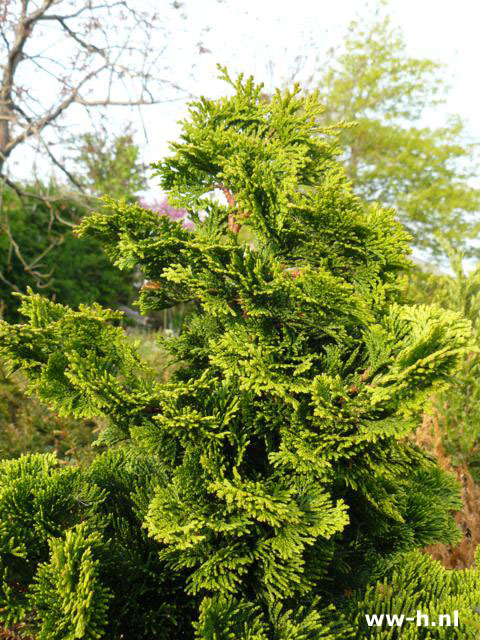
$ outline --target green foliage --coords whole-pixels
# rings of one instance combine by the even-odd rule
[[[432,398],[432,407],[439,419],[445,451],[455,466],[466,465],[478,483],[480,479],[480,291],[480,264],[472,269],[470,273],[465,273],[462,253],[454,249],[447,241],[443,240],[444,249],[450,260],[451,274],[438,274],[418,273],[411,280],[408,294],[410,298],[433,300],[446,310],[452,310],[461,314],[471,322],[475,341],[475,345],[464,358],[461,367],[454,377],[449,388]]]
[[[146,188],[145,166],[140,163],[140,148],[134,143],[132,134],[128,132],[111,139],[105,134],[95,133],[84,134],[81,139],[80,152],[77,159],[82,171],[76,178],[94,195],[103,195],[107,193],[112,197],[120,198],[126,197],[133,202],[136,194]]]
[[[437,257],[445,254],[436,234],[440,232],[447,236],[453,245],[478,255],[478,250],[468,240],[477,236],[479,222],[477,214],[480,202],[480,190],[471,183],[478,174],[477,146],[468,139],[465,124],[459,116],[452,116],[443,126],[427,126],[437,105],[445,102],[446,88],[442,66],[432,60],[410,57],[400,30],[393,28],[383,3],[379,2],[374,18],[368,15],[353,21],[343,45],[315,76],[315,86],[319,87],[325,110],[319,119],[324,124],[355,121],[355,127],[344,129],[340,135],[347,175],[352,179],[355,192],[368,202],[377,201],[396,208],[398,218],[413,235],[415,246],[428,251]]]
[[[48,188],[38,185],[31,188],[32,197],[20,198],[11,188],[3,187],[1,214],[3,223],[8,225],[10,234],[18,249],[18,253],[7,234],[0,232],[0,272],[3,277],[0,281],[0,309],[5,319],[18,320],[18,306],[11,292],[16,290],[25,292],[29,285],[60,302],[76,307],[82,302],[89,304],[95,302],[114,307],[128,303],[132,298],[131,274],[123,274],[113,267],[106,257],[99,242],[91,238],[78,238],[73,235],[71,227],[78,223],[89,212],[86,203],[64,195],[56,188]],[[48,196],[49,200],[39,200],[35,195]]]
[[[1,490],[0,495],[0,563],[2,575],[2,587],[0,595],[2,622],[7,625],[22,621],[41,640],[112,638],[129,637],[167,639],[178,630],[180,638],[182,621],[179,614],[187,605],[175,602],[178,586],[159,561],[153,545],[142,530],[141,503],[148,491],[155,473],[155,461],[138,457],[131,463],[120,453],[102,454],[85,472],[73,467],[61,467],[53,454],[35,454],[0,463]]]
[[[463,640],[476,640],[480,631],[480,618],[478,606],[480,595],[480,575],[478,570],[447,570],[429,556],[414,551],[402,557],[398,564],[383,581],[370,586],[362,593],[354,593],[347,600],[346,612],[357,631],[357,637],[362,639],[391,640],[399,638],[403,640],[429,640],[445,638]],[[385,619],[382,626],[368,626],[365,615],[403,615],[414,619],[411,621],[404,621],[401,627],[394,625],[389,628]],[[417,626],[417,611],[439,624],[440,615],[449,614],[452,626],[447,626],[447,619],[442,627],[426,626],[423,618],[421,626]],[[458,611],[459,625],[453,627],[453,611]]]
[[[31,391],[60,414],[84,418],[101,415],[108,423],[99,440],[118,451],[101,456],[87,470],[67,470],[89,497],[81,497],[64,525],[51,516],[50,536],[42,521],[51,511],[39,508],[42,558],[21,547],[31,572],[23,580],[41,638],[54,640],[58,628],[78,637],[154,637],[220,640],[310,640],[358,637],[359,622],[349,608],[348,590],[369,594],[369,585],[388,576],[409,551],[437,541],[454,544],[459,534],[449,514],[460,505],[455,482],[405,437],[416,427],[416,416],[430,394],[445,388],[473,345],[471,324],[459,314],[435,306],[402,304],[401,273],[408,269],[408,236],[389,210],[361,203],[338,162],[334,131],[319,126],[319,96],[301,97],[298,87],[265,101],[252,79],[232,81],[223,69],[223,77],[235,87],[233,98],[193,102],[181,141],[172,145],[173,154],[156,167],[173,206],[186,208],[196,225],[191,233],[178,222],[124,201],[105,200],[105,209],[83,220],[80,234],[100,240],[114,264],[126,270],[139,263],[148,279],[140,297],[141,311],[158,310],[186,301],[194,308],[180,335],[162,342],[176,367],[168,381],[142,361],[118,324],[119,314],[94,305],[72,310],[33,293],[20,297],[25,324],[0,324],[0,350],[11,369],[24,368]],[[4,552],[8,559],[22,542],[23,502],[19,499],[8,517],[21,519],[18,537]],[[209,197],[216,188],[226,196],[228,205]],[[241,240],[239,224],[248,229],[249,243]],[[68,580],[68,589],[58,590],[57,581]],[[412,577],[423,567],[411,562]],[[11,621],[23,619],[12,607]],[[72,491],[62,491],[62,499],[69,501]],[[30,489],[20,496],[30,504]]]
[[[83,522],[75,528],[67,531],[64,539],[52,539],[50,543],[50,562],[40,565],[36,578],[36,582],[33,592],[33,600],[38,616],[44,619],[39,638],[58,638],[58,640],[73,640],[78,637],[93,640],[102,637],[107,622],[108,602],[111,595],[99,580],[100,561],[94,557],[95,551],[102,548],[102,540],[98,534],[89,534]]]
[[[70,463],[84,464],[90,460],[102,449],[97,446],[92,450],[92,445],[102,428],[102,421],[97,419],[75,419],[71,417],[60,417],[37,399],[35,395],[27,395],[27,386],[25,377],[19,372],[7,377],[4,366],[0,366],[0,459],[18,457],[24,453],[55,452],[60,459]],[[156,334],[129,330],[128,338],[148,364],[153,368],[162,379],[168,379],[169,370],[166,366],[166,353],[156,341]]]

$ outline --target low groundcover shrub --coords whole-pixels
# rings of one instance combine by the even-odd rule
[[[194,102],[173,155],[156,166],[172,206],[188,210],[194,229],[135,204],[106,200],[104,210],[86,218],[79,232],[102,242],[114,265],[127,269],[140,264],[146,277],[140,301],[143,314],[189,302],[194,310],[185,321],[181,334],[163,342],[175,365],[167,382],[142,361],[118,324],[120,314],[95,305],[74,311],[32,293],[22,298],[23,325],[1,324],[1,351],[11,369],[24,368],[32,392],[60,415],[108,420],[98,440],[108,449],[86,467],[61,466],[52,454],[36,454],[0,463],[0,519],[1,619],[43,640],[85,638],[241,640],[319,640],[351,638],[477,638],[480,628],[480,577],[476,569],[451,573],[417,550],[436,541],[453,544],[460,537],[450,513],[460,505],[456,482],[406,437],[416,426],[419,412],[432,392],[444,388],[472,345],[470,323],[455,312],[432,306],[402,304],[400,274],[408,269],[408,237],[391,212],[355,198],[336,158],[335,130],[318,127],[319,97],[286,91],[266,100],[251,79],[230,81],[235,91],[231,98]],[[364,615],[382,612],[415,615],[417,609],[433,614],[459,612],[459,627],[369,627]],[[226,197],[224,205],[208,196],[214,190]]]

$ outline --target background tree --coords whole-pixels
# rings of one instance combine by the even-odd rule
[[[83,134],[81,142],[75,146],[79,151],[76,161],[78,165],[76,179],[88,193],[94,196],[100,196],[106,194],[116,198],[124,197],[130,200],[135,199],[139,193],[147,188],[146,167],[141,160],[139,146],[135,143],[133,134],[127,129],[126,133],[112,138],[108,131]]]
[[[50,161],[75,185],[74,178],[63,161],[55,156],[52,149],[56,141],[65,142],[65,133],[62,129],[62,119],[69,110],[76,109],[76,117],[83,109],[88,123],[95,112],[113,106],[135,107],[154,104],[177,97],[179,88],[176,82],[160,77],[161,61],[169,35],[162,25],[165,12],[176,10],[176,4],[163,1],[153,9],[145,1],[133,5],[123,0],[79,0],[21,0],[17,2],[0,0],[0,58],[2,65],[0,80],[0,174],[6,174],[5,164],[16,150],[27,143],[40,145],[45,161]],[[48,129],[49,135],[48,144],[44,136]],[[158,45],[154,47],[150,46],[154,40]]]
[[[416,58],[409,55],[401,31],[393,26],[387,12],[387,2],[374,4],[378,10],[352,22],[341,46],[331,51],[330,59],[318,64],[318,70],[310,82],[319,89],[325,110],[320,119],[323,124],[355,121],[355,127],[342,130],[340,137],[347,173],[353,182],[355,192],[368,202],[377,200],[385,206],[394,206],[397,217],[414,236],[414,245],[436,258],[445,255],[436,233],[445,234],[453,246],[464,250],[466,255],[478,255],[479,251],[468,241],[477,236],[480,225],[480,189],[474,179],[478,177],[479,167],[476,152],[479,146],[469,139],[466,126],[459,115],[453,116],[441,127],[429,127],[429,121],[439,105],[445,103],[447,88],[444,78],[445,69],[433,60]]]
[[[12,281],[12,269],[25,269],[24,281],[34,280],[38,287],[49,287],[49,271],[45,261],[62,252],[51,252],[61,241],[61,222],[67,222],[64,233],[68,232],[70,222],[86,204],[78,194],[100,195],[103,190],[130,197],[145,185],[144,168],[133,174],[132,169],[139,166],[138,150],[126,125],[119,131],[112,131],[112,108],[136,109],[138,116],[142,107],[185,97],[175,78],[169,79],[162,57],[172,37],[165,17],[178,14],[187,19],[181,3],[164,0],[151,4],[146,0],[133,3],[122,0],[0,0],[0,242],[8,255],[0,267],[0,279],[4,288]],[[30,212],[43,208],[45,214],[37,217],[43,219],[56,218],[54,234],[48,222],[43,232],[39,232],[39,221],[34,221],[35,237],[24,246],[25,236],[18,235],[29,222]],[[48,182],[52,174],[63,179],[63,188],[38,186]],[[81,123],[82,135],[71,136],[71,122]],[[41,158],[40,175],[32,176],[33,159]],[[22,174],[18,175],[15,161],[20,158]],[[82,252],[78,244],[72,255],[77,258]],[[17,193],[20,203],[8,192],[8,187]],[[73,203],[70,212],[66,212],[65,205],[68,200]],[[85,171],[79,175],[79,162],[83,163]],[[33,245],[38,253],[32,255]]]
[[[1,216],[0,253],[0,306],[3,316],[10,319],[15,317],[18,299],[12,296],[12,292],[25,292],[28,285],[55,300],[77,307],[81,303],[98,303],[115,308],[132,303],[134,293],[132,286],[133,271],[128,274],[122,273],[108,261],[99,243],[91,239],[76,237],[71,230],[99,203],[98,196],[108,191],[134,202],[146,183],[146,169],[139,159],[139,147],[134,144],[130,134],[111,139],[105,134],[85,134],[79,142],[76,172],[76,180],[84,187],[84,194],[74,194],[66,188],[55,183],[45,184],[38,181],[22,187],[22,194],[5,183],[3,187]]]

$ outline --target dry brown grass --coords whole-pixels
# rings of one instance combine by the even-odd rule
[[[0,640],[35,640],[31,635],[27,636],[21,633],[24,628],[24,625],[16,625],[10,629],[0,628]]]
[[[454,467],[445,452],[442,442],[442,436],[437,414],[424,414],[423,423],[416,433],[416,440],[417,444],[434,455],[442,468],[454,474],[457,478],[461,487],[461,495],[464,505],[463,509],[455,514],[455,519],[464,536],[458,546],[452,547],[438,543],[423,550],[439,561],[448,569],[462,569],[473,565],[475,558],[475,550],[480,541],[480,488],[474,483],[473,479],[466,466]]]

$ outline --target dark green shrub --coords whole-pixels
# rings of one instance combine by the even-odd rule
[[[21,258],[17,255],[6,232],[0,235],[0,271],[9,284],[0,279],[0,300],[4,318],[10,320],[18,319],[18,300],[10,294],[16,289],[24,293],[29,285],[56,301],[76,307],[80,304],[98,302],[103,305],[116,307],[120,304],[128,304],[133,298],[132,275],[122,273],[108,262],[100,243],[92,238],[77,238],[71,230],[89,211],[86,205],[71,197],[62,196],[61,192],[37,186],[31,188],[33,194],[50,196],[50,201],[42,201],[34,197],[22,198],[6,186],[3,191],[2,214],[8,221],[10,233],[19,250]],[[29,271],[22,261],[32,267]]]

